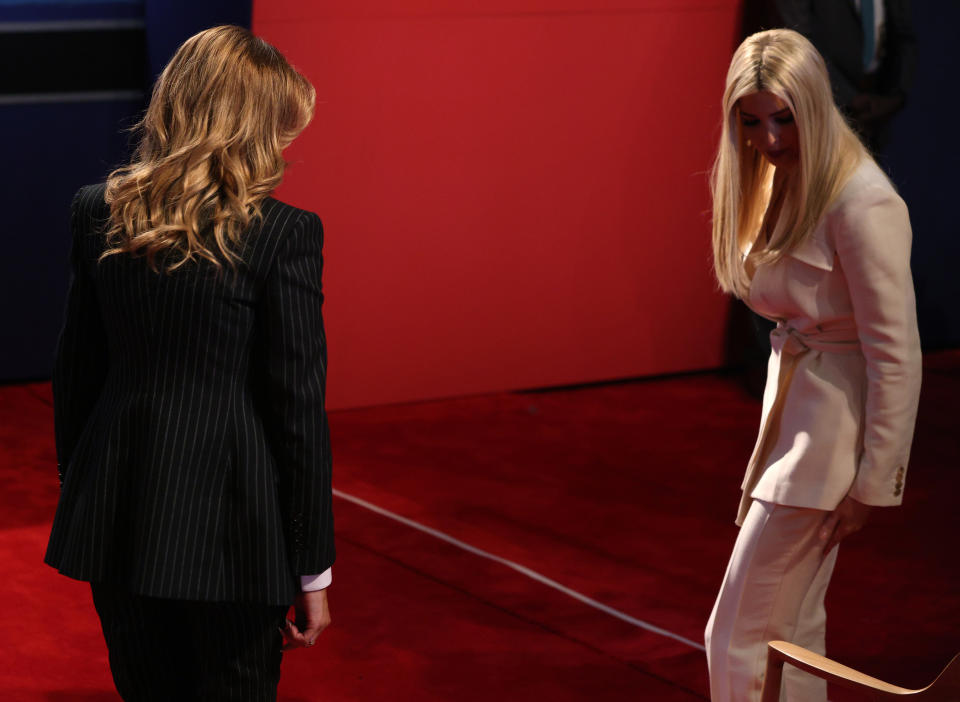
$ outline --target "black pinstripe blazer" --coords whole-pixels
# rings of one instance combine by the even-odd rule
[[[169,275],[151,272],[143,259],[116,254],[97,262],[105,244],[104,225],[108,217],[103,185],[81,188],[73,202],[73,276],[54,371],[55,426],[62,487],[45,561],[67,576],[83,580],[116,583],[138,594],[167,598],[288,604],[299,589],[296,575],[323,573],[334,561],[329,434],[324,408],[326,344],[321,314],[322,226],[316,215],[268,198],[263,205],[263,220],[247,236],[237,273],[217,274],[210,265],[195,264]]]

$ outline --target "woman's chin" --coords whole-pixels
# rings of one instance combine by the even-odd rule
[[[782,151],[764,153],[765,159],[772,165],[777,168],[791,169],[798,161],[796,153],[791,150],[780,150]]]

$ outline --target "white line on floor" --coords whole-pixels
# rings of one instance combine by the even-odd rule
[[[634,626],[677,641],[697,650],[705,651],[704,645],[652,624],[636,618],[569,588],[527,567],[476,547],[440,531],[385,509],[353,495],[334,488],[333,493],[338,497],[446,542],[480,557],[493,561],[510,568],[536,581],[560,592],[589,606]]]

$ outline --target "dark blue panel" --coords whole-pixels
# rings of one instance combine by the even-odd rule
[[[69,206],[73,193],[82,185],[103,180],[107,173],[125,159],[127,136],[122,130],[134,120],[142,105],[128,102],[96,102],[86,103],[0,106],[0,133],[4,134],[4,187],[0,189],[0,211],[4,211],[4,255],[0,260],[0,297],[2,313],[0,324],[0,380],[49,377],[52,366],[52,357],[61,320],[69,270]]]
[[[122,19],[142,19],[144,14],[144,0],[116,0],[106,2],[98,0],[0,0],[0,22],[21,22],[85,20]]]
[[[917,71],[907,106],[895,119],[885,160],[892,177],[910,209],[914,238],[912,261],[917,297],[921,337],[926,349],[958,347],[960,343],[960,240],[953,203],[957,196],[960,144],[953,122],[960,106],[957,91],[952,87],[951,78],[960,75],[960,53],[956,39],[956,28],[960,26],[960,2],[913,2],[911,6],[918,40]]]
[[[77,103],[0,106],[0,133],[4,134],[3,168],[7,187],[0,189],[0,206],[6,214],[3,228],[6,255],[0,261],[0,381],[48,377],[52,366],[52,357],[61,320],[68,276],[69,232],[69,203],[75,191],[83,184],[102,181],[108,172],[128,158],[128,135],[124,130],[135,121],[144,105],[133,102],[81,102]],[[0,21],[145,18],[151,59],[151,75],[156,75],[181,42],[197,31],[219,24],[250,25],[251,2],[247,0],[133,0],[125,2],[23,4],[0,0]],[[71,14],[55,14],[66,8]]]
[[[148,52],[152,77],[158,75],[181,43],[197,32],[217,25],[232,24],[249,28],[251,24],[252,0],[208,0],[201,2],[186,0],[145,0]]]

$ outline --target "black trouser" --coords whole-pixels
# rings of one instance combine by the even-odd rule
[[[281,662],[281,634],[280,629],[288,607],[244,603],[183,601],[139,596],[110,585],[94,583],[92,587],[94,604],[100,619],[109,654],[110,665],[117,690],[126,702],[190,702],[194,701],[275,702]]]

